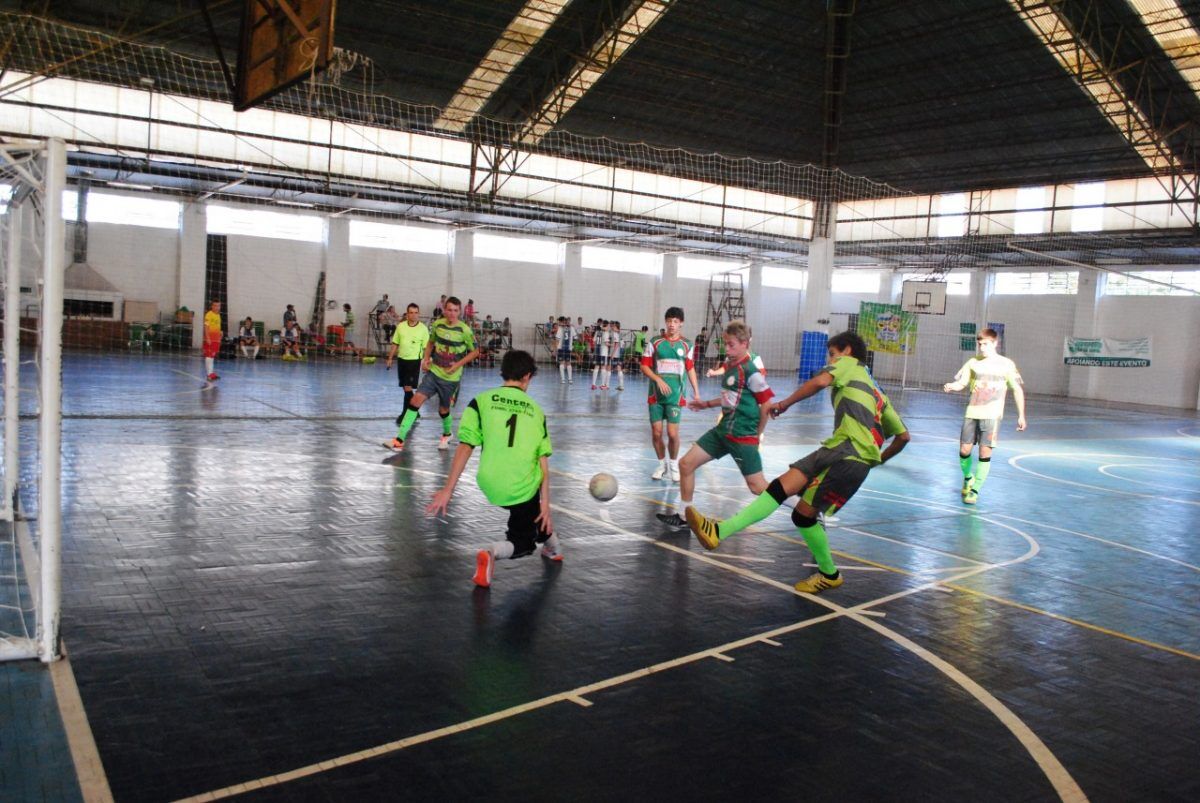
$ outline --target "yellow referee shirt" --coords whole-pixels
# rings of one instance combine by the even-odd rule
[[[421,359],[430,337],[429,331],[426,325],[420,322],[412,326],[406,321],[402,321],[396,328],[392,338],[392,343],[398,346],[397,358],[403,360]]]

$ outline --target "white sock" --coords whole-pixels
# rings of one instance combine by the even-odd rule
[[[611,376],[611,369],[606,368],[603,373],[603,378],[602,385],[608,386]]]
[[[592,374],[592,380],[591,384],[596,385],[600,370],[599,366],[594,366]]]
[[[566,363],[560,363],[559,366],[560,376],[560,380],[565,380],[566,376]]]
[[[618,369],[618,387],[623,387],[624,381],[623,369]]]
[[[495,559],[500,560],[509,558],[513,555],[514,549],[513,543],[508,541],[493,543],[490,551]]]
[[[556,534],[552,534],[543,544],[543,549],[547,552],[552,554],[560,552],[560,546]]]
[[[214,373],[214,358],[205,357],[206,373],[210,374]]]
[[[566,368],[568,380],[573,380],[573,367],[571,363],[567,363]]]

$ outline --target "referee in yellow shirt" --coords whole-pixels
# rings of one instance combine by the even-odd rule
[[[419,384],[421,363],[430,334],[426,325],[420,321],[420,307],[415,303],[409,303],[406,309],[405,319],[396,327],[391,339],[391,344],[386,360],[386,368],[390,369],[393,359],[398,356],[398,380],[404,391],[404,409],[407,410],[415,389]]]

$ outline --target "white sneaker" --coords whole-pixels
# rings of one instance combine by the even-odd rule
[[[664,462],[660,461],[659,465],[651,475],[651,479],[656,480],[662,480],[668,471],[667,466]]]
[[[545,559],[555,562],[563,562],[563,554],[561,551],[550,548],[548,544],[543,544],[540,550],[540,555]]]
[[[679,482],[680,478],[678,462],[672,461],[669,466],[669,479],[674,482]]]
[[[437,449],[444,451],[449,449],[450,435],[442,435],[440,438]]]

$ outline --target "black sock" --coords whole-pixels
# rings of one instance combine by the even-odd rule
[[[822,571],[818,570],[821,575],[826,578],[831,580],[839,578],[840,571],[836,571],[832,574],[828,574]]]

